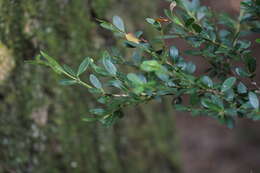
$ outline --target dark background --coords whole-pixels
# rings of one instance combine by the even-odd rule
[[[113,15],[118,15],[123,18],[130,33],[139,29],[144,29],[146,37],[156,34],[143,19],[147,17],[157,17],[161,15],[163,7],[168,8],[168,3],[158,0],[40,0],[0,0],[0,143],[0,173],[87,173],[119,173],[123,172],[136,173],[198,173],[202,172],[221,173],[252,173],[260,171],[260,123],[247,120],[238,120],[236,128],[231,130],[206,117],[193,118],[187,113],[173,112],[168,98],[159,103],[155,101],[149,104],[125,110],[127,116],[112,128],[106,128],[97,123],[89,124],[80,120],[88,114],[88,109],[95,105],[94,98],[84,89],[78,86],[66,87],[58,85],[59,78],[47,69],[42,67],[29,65],[24,62],[38,54],[40,50],[44,50],[61,62],[76,67],[85,56],[99,57],[101,50],[107,49],[111,50],[113,46],[120,46],[111,33],[100,28],[97,24],[95,18],[111,20]],[[217,11],[229,13],[233,16],[238,16],[240,0],[205,0],[202,2]],[[166,43],[183,49],[187,47],[181,40],[171,40]],[[199,64],[198,72],[202,72],[206,68],[199,57],[184,57],[191,59]],[[259,51],[254,43],[255,56]],[[130,52],[122,51],[127,56]]]

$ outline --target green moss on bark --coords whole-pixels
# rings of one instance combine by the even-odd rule
[[[138,115],[130,110],[129,117],[120,124],[108,129],[95,124],[87,124],[80,119],[88,114],[88,107],[94,104],[91,97],[84,88],[76,87],[64,87],[57,84],[57,76],[51,74],[47,70],[24,63],[24,61],[33,58],[40,50],[44,50],[64,63],[77,64],[87,55],[96,55],[99,50],[111,45],[110,35],[99,31],[98,27],[94,19],[95,15],[101,18],[109,19],[112,14],[123,15],[131,29],[146,26],[140,23],[155,7],[155,2],[151,4],[150,1],[128,0],[123,2],[114,0],[96,1],[42,0],[44,1],[26,0],[21,1],[13,0],[0,0],[0,39],[8,48],[12,50],[15,57],[16,65],[7,81],[0,86],[0,135],[1,139],[0,146],[0,172],[11,171],[18,172],[34,172],[41,173],[50,172],[54,173],[63,172],[119,173],[124,172],[160,172],[158,171],[171,172],[178,169],[176,159],[172,157],[176,155],[174,129],[172,117],[168,113],[148,112],[149,108],[138,109]],[[141,5],[148,10],[137,10]],[[125,12],[126,6],[129,11]]]

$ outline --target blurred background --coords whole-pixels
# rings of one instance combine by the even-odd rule
[[[90,124],[82,121],[83,117],[88,115],[88,109],[95,104],[94,99],[85,89],[77,86],[67,87],[58,85],[58,77],[45,68],[27,64],[23,61],[32,59],[40,50],[44,50],[63,63],[69,64],[75,67],[87,56],[98,58],[102,49],[108,49],[113,52],[113,47],[120,45],[111,33],[99,27],[95,19],[98,18],[110,20],[114,14],[123,17],[129,31],[133,32],[139,29],[145,30],[145,36],[156,34],[143,19],[147,17],[157,17],[162,15],[163,7],[168,8],[169,4],[161,0],[35,0],[0,0],[0,173],[134,173],[199,173],[203,172],[220,173],[255,173],[260,172],[260,123],[246,120],[238,120],[236,128],[231,130],[206,117],[193,118],[186,113],[173,112],[169,102],[166,98],[161,103],[155,102],[126,110],[126,117],[114,126],[107,128],[95,123]],[[203,3],[216,10],[236,16],[239,11],[240,0],[204,0]],[[169,40],[168,44],[183,48],[187,47],[181,40]],[[201,64],[199,71],[203,71],[205,65]],[[256,44],[252,46],[257,56]]]

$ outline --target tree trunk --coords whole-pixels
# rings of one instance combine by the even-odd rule
[[[48,69],[28,64],[23,61],[31,59],[38,54],[39,50],[43,50],[63,63],[69,64],[75,67],[86,56],[98,57],[99,51],[117,44],[111,33],[100,28],[96,22],[95,18],[110,19],[113,14],[122,16],[125,20],[129,31],[134,31],[139,28],[146,28],[144,17],[156,15],[155,9],[159,0],[152,3],[148,0],[143,1],[137,0],[45,0],[39,1],[31,0],[0,0],[0,35],[1,45],[8,53],[2,56],[7,60],[15,61],[16,67],[12,67],[12,71],[1,68],[0,75],[8,71],[9,75],[0,82],[0,166],[0,172],[33,173],[60,172],[67,173],[112,173],[131,172],[153,173],[162,172],[166,173],[178,172],[176,141],[174,134],[174,120],[168,111],[169,107],[165,103],[163,106],[151,109],[149,106],[127,111],[127,117],[113,127],[107,129],[99,124],[89,124],[82,121],[83,117],[88,115],[88,109],[94,105],[93,99],[84,88],[78,86],[66,87],[57,85],[59,78]],[[146,30],[149,35],[155,31]]]

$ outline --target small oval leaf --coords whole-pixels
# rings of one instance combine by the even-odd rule
[[[177,63],[179,59],[179,49],[178,51],[177,47],[173,46],[171,46],[169,52],[170,57],[173,59],[174,63]]]
[[[247,87],[241,82],[240,82],[237,87],[237,92],[241,94],[243,94],[247,93]]]
[[[259,102],[258,98],[256,94],[252,92],[249,92],[248,98],[249,96],[249,101],[253,108],[258,109],[259,107]]]
[[[117,69],[113,63],[107,58],[103,58],[103,64],[106,70],[112,75],[116,75],[117,71]]]
[[[85,58],[80,65],[77,72],[77,76],[78,76],[85,72],[87,69],[90,63],[90,58]]]
[[[226,79],[222,85],[221,91],[224,92],[232,88],[236,81],[236,78],[235,77],[231,77],[227,79]]]
[[[128,79],[135,85],[142,85],[143,83],[143,82],[137,75],[133,73],[129,73],[127,76]]]
[[[59,82],[61,85],[65,85],[65,86],[69,85],[73,85],[77,83],[77,81],[75,80],[64,79]]]
[[[65,64],[64,66],[63,64],[63,69],[69,74],[73,76],[76,76],[76,74],[74,70],[72,68]]]
[[[210,77],[206,76],[203,76],[201,79],[202,83],[206,85],[206,86],[210,88],[213,87],[213,82]]]
[[[123,20],[118,16],[113,16],[113,24],[121,31],[125,32],[125,29]]]
[[[102,85],[98,79],[94,74],[91,74],[89,78],[91,83],[92,83],[93,86],[99,89],[102,89]]]

